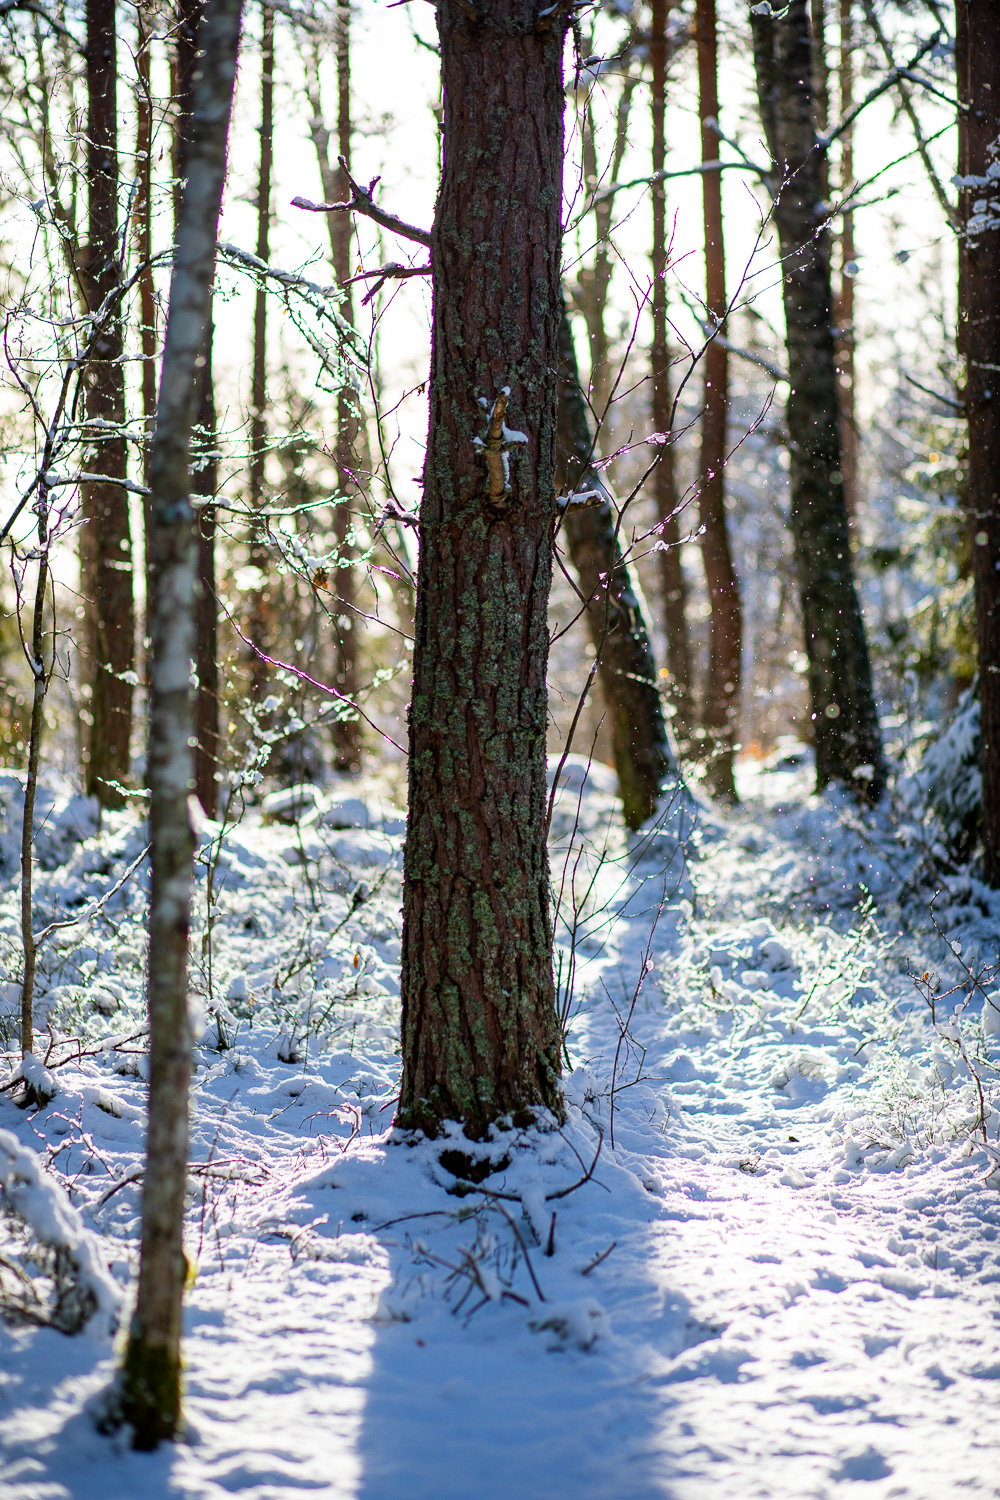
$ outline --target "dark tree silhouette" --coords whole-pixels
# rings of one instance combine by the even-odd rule
[[[842,468],[828,237],[823,217],[822,168],[824,158],[814,126],[809,14],[805,0],[792,0],[786,11],[774,16],[751,9],[757,90],[766,139],[773,164],[774,215],[780,245],[790,388],[787,417],[790,442],[791,522],[805,639],[818,787],[840,780],[864,800],[877,800],[885,785],[885,769],[864,626],[853,577]]]
[[[983,799],[984,877],[989,885],[1000,888],[1000,192],[986,172],[1000,157],[1000,18],[991,0],[956,0],[956,57],[958,97],[960,202],[959,305],[958,344],[964,367],[964,398],[968,429],[966,503],[971,527],[978,649]]]
[[[742,626],[739,590],[731,553],[726,520],[725,481],[728,405],[728,354],[725,344],[727,302],[721,172],[717,170],[702,173],[706,280],[706,308],[721,337],[708,343],[704,357],[704,390],[699,477],[699,513],[702,555],[711,608],[708,676],[701,721],[706,734],[707,779],[714,794],[729,803],[737,800],[732,761],[740,707]],[[703,163],[718,161],[719,138],[711,123],[718,121],[718,53],[715,0],[697,0],[696,35]]]
[[[666,200],[663,176],[666,156],[665,133],[668,50],[666,27],[669,0],[652,0],[650,46],[652,77],[652,230],[652,415],[653,427],[663,441],[669,433],[673,415],[668,338],[666,272],[669,246],[666,225]],[[674,716],[674,727],[683,752],[693,726],[692,668],[686,609],[687,591],[682,562],[677,487],[672,443],[665,441],[651,482],[660,523],[659,534],[665,546],[660,556],[663,621],[666,637],[668,678],[667,693]]]
[[[614,758],[626,824],[635,830],[655,811],[659,794],[666,780],[679,774],[667,731],[657,685],[655,662],[640,604],[619,544],[613,499],[594,463],[594,447],[587,402],[580,384],[573,333],[567,315],[561,320],[556,475],[558,489],[565,494],[588,495],[595,503],[566,506],[563,528],[585,605],[587,626],[596,654],[597,671],[610,712]]]
[[[107,477],[109,483],[87,482],[82,487],[83,525],[80,538],[81,592],[86,602],[83,661],[90,690],[85,783],[87,791],[107,807],[122,805],[121,787],[129,778],[135,650],[135,617],[128,491],[116,481],[127,478],[127,454],[122,327],[118,318],[109,321],[94,350],[87,378],[86,411],[92,437],[86,470]],[[88,103],[86,162],[89,243],[80,256],[88,306],[95,311],[119,283],[122,251],[118,239],[117,37],[114,0],[86,0],[87,39],[86,52]]]

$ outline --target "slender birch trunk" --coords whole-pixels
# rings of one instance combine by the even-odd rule
[[[567,7],[540,10],[535,0],[499,0],[470,14],[451,0],[438,0],[437,13],[444,97],[443,162],[431,244],[433,307],[429,430],[423,489],[409,749],[409,813],[404,862],[401,1125],[437,1133],[443,1120],[460,1120],[478,1138],[504,1117],[526,1124],[541,1106],[559,1116],[560,1034],[554,1004],[551,915],[546,838],[547,619],[555,515],[554,462],[559,321],[563,136],[562,60]]]
[[[813,118],[811,46],[807,0],[793,0],[778,17],[751,12],[758,97],[767,143],[775,168],[774,218],[780,243],[790,390],[787,413],[790,441],[791,521],[805,638],[818,787],[840,780],[864,800],[877,801],[885,785],[885,771],[866,636],[853,576],[842,470],[828,238],[822,219],[821,160]]]
[[[151,464],[151,672],[149,778],[152,861],[148,987],[151,1032],[149,1110],[138,1295],[121,1376],[121,1411],[133,1428],[135,1446],[146,1450],[177,1435],[181,1418],[181,1311],[187,1264],[182,1245],[188,1142],[188,1099],[192,1041],[187,1006],[187,953],[194,842],[187,801],[193,785],[191,659],[195,642],[196,524],[190,497],[190,455],[197,396],[197,370],[207,331],[242,7],[241,0],[207,0],[199,37],[201,57],[195,81],[179,231],[172,277]]]
[[[569,318],[564,312],[560,326],[556,474],[557,489],[569,493],[595,492],[604,498],[599,505],[567,506],[563,527],[586,607],[586,623],[596,654],[598,676],[610,710],[614,757],[626,824],[635,830],[652,815],[666,780],[678,778],[679,768],[670,744],[657,685],[655,663],[642,610],[616,534],[615,503],[593,462],[594,447],[587,402],[580,384],[574,340]]]
[[[652,426],[664,445],[652,477],[652,485],[659,521],[658,533],[666,549],[660,552],[662,603],[668,667],[667,700],[673,715],[673,726],[684,755],[694,723],[691,656],[687,619],[687,587],[683,569],[674,452],[670,437],[673,416],[668,338],[666,275],[668,252],[665,185],[661,177],[652,184],[652,275]],[[664,172],[667,52],[666,21],[671,0],[653,0],[650,51],[652,74],[652,167],[653,175]]]
[[[194,488],[202,501],[196,513],[197,537],[196,621],[195,667],[198,684],[195,699],[195,789],[200,805],[211,819],[219,814],[219,770],[221,754],[220,710],[220,672],[218,647],[219,611],[216,587],[216,512],[212,502],[219,489],[213,364],[214,326],[210,308],[200,377],[197,418],[198,442],[193,448],[196,458],[193,468]]]
[[[39,484],[36,504],[38,559],[33,609],[29,666],[33,680],[32,707],[28,743],[28,763],[22,814],[21,881],[21,916],[23,961],[20,1036],[22,1058],[33,1051],[33,1002],[36,966],[36,947],[33,923],[33,868],[34,816],[44,723],[44,705],[52,668],[45,662],[45,610],[49,578],[49,492],[43,477]]]
[[[267,291],[262,282],[256,288],[254,313],[249,472],[249,504],[254,514],[264,506],[267,435]],[[267,264],[269,259],[273,155],[273,134],[274,12],[270,5],[262,7],[260,150],[257,203],[257,258]],[[270,559],[266,536],[266,524],[252,519],[248,561],[260,576],[251,593],[249,623],[251,694],[257,704],[264,696],[267,678],[267,665],[263,658],[269,649],[271,601],[269,581]]]
[[[128,491],[114,480],[127,478],[127,454],[122,326],[118,316],[108,322],[95,347],[87,375],[86,414],[92,426],[87,455],[87,471],[108,476],[109,483],[89,482],[82,486],[81,591],[87,605],[84,660],[90,694],[85,773],[86,790],[104,806],[117,807],[124,801],[120,789],[129,779],[135,642],[135,618]],[[117,50],[115,0],[86,0],[88,116],[86,156],[89,240],[84,278],[90,310],[96,310],[117,285],[121,274],[118,216]]]
[[[1000,157],[1000,18],[993,0],[956,0],[956,53],[959,135],[959,221],[959,353],[964,365],[964,397],[968,431],[966,502],[971,527],[978,649],[983,800],[984,878],[989,885],[1000,888],[1000,192],[986,172]]]
[[[726,520],[725,481],[728,405],[728,352],[721,341],[710,341],[704,355],[704,389],[699,478],[699,514],[702,555],[711,608],[708,679],[702,709],[708,784],[715,796],[728,803],[737,801],[733,767],[735,741],[738,734],[742,672],[742,619],[738,582],[733,564]],[[721,171],[707,171],[702,174],[706,280],[706,308],[721,337],[725,338],[727,305]],[[718,161],[720,140],[708,122],[719,120],[716,9],[715,0],[697,0],[696,32],[703,163]]]
[[[195,702],[195,791],[205,812],[212,818],[217,814],[220,746],[219,718],[218,605],[216,587],[216,516],[213,504],[201,504],[197,511],[197,557],[195,666],[198,685]],[[186,177],[195,81],[199,55],[199,28],[206,0],[179,0],[174,57],[177,110],[173,144],[175,236],[179,229],[183,187]],[[219,488],[213,366],[214,327],[210,308],[201,365],[197,374],[198,391],[195,435],[192,442],[192,463],[195,491],[203,500],[213,500]]]

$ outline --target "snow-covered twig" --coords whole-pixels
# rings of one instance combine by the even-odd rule
[[[110,889],[106,892],[84,912],[74,917],[51,922],[34,935],[34,942],[36,949],[54,932],[87,922],[99,913],[104,907],[125,885],[150,853],[151,845],[147,844],[141,852]]]
[[[105,1268],[95,1237],[85,1229],[78,1213],[58,1184],[45,1176],[36,1153],[21,1145],[11,1131],[0,1131],[0,1198],[40,1244],[50,1252],[54,1301],[46,1308],[30,1277],[6,1256],[0,1262],[0,1306],[31,1321],[56,1328],[65,1333],[77,1333],[96,1312],[102,1313],[110,1332],[117,1322],[122,1293]],[[20,1299],[4,1284],[3,1270],[14,1270],[24,1290]]]
[[[938,31],[924,41],[908,64],[891,68],[888,73],[829,130],[817,136],[817,144],[821,150],[825,151],[848,130],[864,109],[903,79],[917,83],[943,98],[943,94],[925,79],[911,71],[924,56],[938,45],[942,38],[942,32]],[[949,100],[950,105],[955,108],[955,100]]]

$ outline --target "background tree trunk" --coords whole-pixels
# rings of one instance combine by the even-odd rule
[[[816,210],[822,199],[819,151],[813,121],[811,46],[806,0],[793,0],[780,19],[751,12],[758,95],[768,146],[775,168],[775,217],[781,249],[790,389],[787,414],[790,443],[791,521],[806,647],[818,787],[839,779],[868,801],[878,799],[885,784],[885,771],[864,626],[854,584],[843,481],[831,300],[828,237]]]
[[[198,686],[195,703],[195,782],[197,797],[207,815],[215,818],[218,808],[218,770],[220,755],[219,711],[218,606],[216,587],[216,513],[213,505],[201,505],[197,512],[197,559],[195,663]],[[186,179],[188,148],[199,43],[198,34],[206,0],[179,0],[175,55],[177,115],[173,143],[173,165],[175,180],[175,237],[179,229],[183,183]],[[216,450],[216,419],[212,354],[214,332],[210,306],[201,364],[196,375],[198,386],[196,428],[192,443],[192,462],[197,495],[214,499],[219,486]]]
[[[334,685],[348,699],[355,700],[358,688],[358,619],[356,611],[356,568],[340,566],[336,574],[334,609],[335,666]],[[336,462],[339,492],[344,498],[355,493],[354,475],[358,461],[357,448],[361,424],[357,395],[352,386],[344,386],[338,391]],[[350,34],[351,0],[338,0],[336,13],[338,100],[338,153],[351,171],[351,117]],[[353,288],[344,284],[352,275],[351,252],[353,229],[352,216],[345,212],[328,215],[335,279],[346,295],[339,311],[351,325],[354,321]],[[335,720],[333,727],[335,766],[340,772],[360,769],[361,721],[355,716]],[[348,535],[353,514],[346,498],[335,511],[336,537],[342,560],[347,561],[350,554]],[[347,201],[351,195],[347,174],[342,170],[337,173],[338,201]]]
[[[32,615],[31,646],[29,663],[32,676],[32,703],[22,817],[21,844],[21,927],[23,959],[20,1030],[21,1058],[32,1052],[34,1040],[33,1007],[37,953],[33,916],[34,818],[45,717],[45,700],[52,673],[55,643],[54,634],[51,651],[46,651],[45,611],[50,578],[49,492],[43,477],[39,484],[36,504],[38,561]]]
[[[123,799],[118,787],[129,779],[135,645],[135,621],[128,491],[117,483],[89,483],[82,486],[81,592],[87,602],[84,661],[90,689],[89,711],[92,717],[87,741],[86,790],[105,806],[121,806]],[[88,88],[87,163],[89,244],[85,253],[87,300],[91,309],[98,308],[121,277],[118,232],[117,48],[114,0],[87,0],[87,84]],[[122,322],[115,318],[97,342],[87,384],[86,413],[95,433],[87,457],[87,470],[116,479],[127,478]]]
[[[600,423],[599,441],[606,449],[611,445],[609,404],[614,383],[606,321],[607,307],[614,265],[611,237],[615,199],[610,196],[598,200],[594,206],[595,245],[593,266],[580,268],[577,278],[576,305],[586,321],[590,352],[590,401]],[[581,140],[586,191],[591,195],[619,178],[627,144],[632,99],[639,82],[639,74],[623,77],[616,112],[614,142],[605,178],[600,175],[592,99],[588,97],[582,111]]]
[[[829,72],[826,48],[826,0],[810,0],[810,25],[812,42],[814,123],[818,132],[826,131],[829,121]]]
[[[218,646],[219,609],[216,588],[216,513],[213,503],[199,505],[196,515],[197,539],[196,622],[195,660],[198,685],[195,700],[195,791],[205,814],[214,819],[218,814],[221,749],[220,716],[220,676]],[[197,495],[209,502],[213,501],[219,489],[213,366],[214,325],[210,308],[200,377],[193,479]]]
[[[838,380],[843,479],[845,501],[849,518],[853,522],[858,510],[858,437],[855,406],[855,306],[853,265],[856,253],[853,210],[847,210],[841,216],[839,294],[836,307]],[[854,103],[854,64],[855,38],[852,0],[840,0],[839,101],[840,119],[847,115]],[[854,185],[853,142],[854,129],[852,125],[840,136],[840,161],[839,184],[841,196],[847,199]]]
[[[726,522],[725,469],[727,459],[728,353],[722,342],[712,340],[704,355],[704,402],[702,418],[699,484],[699,518],[702,532],[701,548],[711,607],[709,667],[701,721],[706,732],[707,778],[712,792],[723,801],[736,801],[733,761],[740,707],[742,628],[739,588],[733,565]],[[706,279],[706,307],[724,339],[727,307],[722,202],[722,173],[717,171],[702,173]],[[718,119],[716,0],[697,0],[696,33],[703,162],[713,162],[719,159],[719,137],[705,122]]]
[[[673,446],[667,441],[651,479],[659,521],[659,535],[666,548],[659,555],[668,670],[667,697],[682,755],[688,752],[693,721],[691,656],[686,614],[687,590],[682,564],[678,502]],[[666,267],[668,254],[665,186],[662,178],[652,184],[653,241],[652,256],[653,287],[652,302],[652,418],[654,431],[666,438],[672,425],[672,403],[667,325]],[[664,171],[667,50],[666,28],[669,0],[652,0],[650,55],[652,71],[652,173]]]
[[[476,1137],[506,1115],[525,1122],[540,1105],[559,1113],[560,1038],[554,1006],[546,828],[547,622],[554,518],[554,450],[559,317],[563,140],[563,10],[541,20],[535,0],[497,0],[474,21],[453,0],[440,0],[437,11],[444,93],[443,166],[432,235],[433,307],[429,435],[424,474],[410,725],[409,813],[404,866],[401,1125],[435,1131],[443,1119],[459,1120]]]
[[[599,506],[568,506],[562,526],[586,606],[587,627],[597,655],[598,673],[611,714],[614,757],[626,825],[635,830],[655,812],[658,796],[667,778],[679,776],[678,766],[669,741],[656,680],[655,662],[642,612],[616,534],[615,510],[612,498],[593,463],[594,448],[587,403],[580,384],[573,333],[567,314],[561,319],[556,462],[557,490],[570,493],[598,492],[605,497]]]
[[[262,282],[256,289],[254,317],[249,472],[249,499],[251,511],[256,512],[264,505],[267,434],[267,292]],[[257,257],[266,264],[269,260],[273,137],[274,10],[266,4],[262,10],[260,156],[257,202]],[[267,652],[270,634],[269,621],[271,597],[269,583],[270,559],[266,536],[266,523],[252,521],[248,563],[258,571],[260,580],[251,593],[249,623],[251,696],[258,705],[264,696],[268,668],[261,655]]]
[[[187,960],[190,892],[194,841],[187,807],[193,768],[190,740],[193,727],[190,663],[195,640],[196,525],[190,501],[189,469],[191,436],[197,398],[197,370],[208,323],[241,14],[241,0],[208,0],[200,36],[202,55],[195,84],[182,209],[170,295],[151,467],[152,645],[149,773],[152,868],[148,986],[151,1031],[149,1107],[138,1295],[122,1372],[122,1414],[133,1425],[135,1446],[148,1449],[176,1435],[180,1420],[180,1343],[182,1300],[187,1267],[183,1249],[183,1220],[187,1162],[191,1037],[187,1001]]]
[[[357,603],[358,571],[354,565],[338,569],[334,602],[334,682],[347,697],[354,698],[358,689],[360,637]],[[353,387],[345,387],[338,395],[338,488],[342,494],[362,499],[356,480],[358,464],[369,472],[371,460],[359,397]],[[312,117],[310,126],[326,202],[347,201],[351,195],[345,173],[331,161],[331,132],[325,124],[319,88],[319,48],[313,43],[314,70],[307,84]],[[337,152],[351,168],[350,4],[337,11],[338,93]],[[336,279],[346,293],[340,311],[349,323],[354,323],[355,307],[352,287],[342,285],[352,275],[353,230],[348,213],[326,215]],[[336,769],[356,769],[360,764],[361,722],[336,721],[333,734]],[[412,585],[398,576],[401,560],[406,561],[405,544],[400,551],[386,543],[386,559],[390,567],[393,592],[401,623],[410,624],[413,610]],[[352,517],[347,504],[338,508],[334,521],[342,559],[350,559],[347,535]]]
[[[989,885],[1000,888],[1000,189],[986,180],[987,168],[999,158],[996,145],[1000,132],[1000,19],[992,0],[956,0],[956,55],[958,100],[968,108],[959,110],[959,176],[975,181],[960,189],[959,316],[959,352],[965,367],[964,397],[968,428],[967,506],[972,533],[979,676],[983,802],[984,878]]]
[[[137,87],[136,94],[136,175],[140,184],[133,211],[135,251],[140,263],[147,265],[139,280],[140,345],[142,357],[141,384],[144,444],[143,481],[149,487],[151,445],[156,405],[156,360],[157,354],[155,285],[150,261],[152,253],[152,206],[151,189],[152,167],[152,111],[150,46],[153,29],[153,17],[144,4],[136,12],[137,37],[136,56]],[[144,499],[144,529],[146,556],[146,577],[149,570],[150,503],[148,495]]]

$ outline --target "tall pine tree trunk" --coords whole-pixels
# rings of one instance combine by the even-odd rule
[[[85,788],[105,806],[121,806],[123,799],[119,789],[129,778],[135,648],[135,620],[128,491],[119,484],[89,482],[82,487],[81,588],[87,610],[85,636],[91,722],[87,742]],[[87,0],[87,48],[88,126],[86,154],[88,194],[87,300],[95,311],[118,283],[120,272],[118,229],[117,46],[114,0]],[[122,332],[120,320],[115,318],[98,341],[87,380],[86,413],[91,429],[86,468],[114,480],[127,477],[127,454]]]
[[[751,13],[758,96],[768,147],[776,169],[774,215],[780,243],[790,388],[787,415],[790,443],[791,521],[806,648],[818,787],[840,780],[865,800],[877,800],[885,785],[885,770],[864,627],[853,577],[843,480],[831,296],[828,234],[822,226],[821,160],[813,119],[811,46],[806,0],[793,0],[780,17]]]
[[[409,747],[409,811],[404,868],[401,1124],[435,1132],[444,1119],[458,1120],[475,1137],[506,1116],[526,1122],[541,1105],[558,1114],[559,1031],[555,1012],[546,838],[547,617],[554,519],[554,453],[559,320],[563,134],[562,57],[566,10],[561,4],[545,17],[534,0],[499,0],[471,15],[452,0],[439,0],[437,11],[444,99],[442,172],[432,234],[433,304],[429,428],[422,505]]]
[[[960,241],[959,266],[959,352],[964,364],[964,397],[968,427],[967,506],[972,533],[981,719],[981,762],[983,795],[984,877],[989,886],[1000,887],[1000,186],[987,178],[988,168],[1000,159],[1000,17],[992,0],[956,0],[956,64],[959,110]]]
[[[334,595],[335,669],[334,685],[347,699],[355,700],[358,688],[358,619],[356,611],[356,567],[342,566],[337,570]],[[339,493],[346,498],[354,493],[360,420],[357,392],[349,384],[338,391],[336,461]],[[351,99],[350,44],[351,0],[337,0],[338,155],[351,171]],[[351,216],[345,212],[329,215],[332,256],[336,280],[346,295],[339,311],[352,326],[354,321],[353,288],[344,284],[352,275],[351,248],[353,225]],[[360,768],[360,719],[355,715],[335,720],[333,736],[336,769],[344,772]],[[351,521],[351,508],[345,498],[335,512],[336,536],[342,562],[349,562],[350,549],[348,537]],[[338,172],[339,202],[350,199],[350,188],[345,170]]]
[[[715,795],[728,802],[736,801],[733,761],[740,709],[742,630],[740,599],[726,525],[725,486],[728,402],[728,352],[721,341],[710,341],[704,355],[704,398],[699,480],[699,513],[702,554],[711,607],[709,666],[702,716],[706,737],[708,783]],[[702,174],[707,311],[724,339],[727,305],[721,171],[707,171]],[[696,27],[702,155],[704,163],[718,160],[719,137],[706,121],[718,121],[717,37],[715,0],[697,0]]]
[[[249,473],[249,504],[254,514],[264,506],[267,433],[267,293],[262,282],[256,289],[254,314]],[[260,152],[257,203],[256,257],[266,264],[269,259],[273,153],[274,10],[266,4],[262,11]],[[269,582],[270,561],[265,522],[251,521],[249,561],[260,577],[251,592],[248,634],[251,650],[250,666],[252,699],[258,703],[263,699],[268,670],[263,657],[269,648],[271,596]]]
[[[196,521],[190,498],[190,449],[197,398],[197,371],[208,324],[241,13],[241,0],[207,0],[200,36],[202,52],[194,88],[181,215],[171,285],[151,467],[151,672],[149,777],[152,862],[148,980],[150,1023],[149,1107],[138,1294],[121,1376],[121,1414],[132,1424],[136,1448],[151,1448],[176,1436],[180,1424],[181,1384],[180,1346],[182,1302],[187,1266],[182,1243],[188,1147],[188,1099],[192,1042],[187,1000],[187,951],[194,840],[187,806],[194,766],[190,746],[194,723],[189,668],[195,641]]]
[[[656,681],[655,663],[642,611],[618,541],[613,501],[593,462],[594,445],[586,399],[580,385],[573,332],[567,315],[561,319],[556,471],[557,488],[568,493],[596,493],[605,497],[599,505],[567,506],[563,527],[586,607],[586,624],[597,655],[598,674],[611,715],[614,758],[626,825],[636,830],[655,810],[659,794],[666,780],[679,774],[670,744]]]
[[[688,746],[693,723],[691,654],[687,622],[687,590],[682,563],[677,489],[673,445],[668,440],[672,423],[672,404],[667,315],[666,270],[668,251],[665,186],[662,177],[652,184],[653,243],[652,248],[653,293],[652,298],[652,426],[664,444],[651,480],[659,520],[661,584],[668,673],[667,695],[682,753]],[[653,0],[650,51],[652,71],[652,168],[654,175],[664,171],[667,52],[666,27],[669,0]]]
[[[197,561],[195,666],[198,685],[195,703],[195,788],[200,803],[210,818],[217,814],[220,740],[219,722],[218,610],[215,555],[216,516],[213,504],[201,504],[197,511]],[[206,0],[179,0],[175,57],[177,114],[173,145],[173,162],[175,181],[175,227],[179,230],[183,186],[187,173],[187,154],[199,51],[198,33]],[[213,326],[210,306],[202,355],[196,377],[198,384],[196,431],[192,442],[191,455],[195,491],[202,500],[214,500],[219,485],[216,452],[216,419],[213,370]]]

